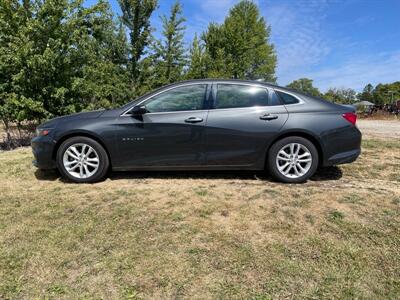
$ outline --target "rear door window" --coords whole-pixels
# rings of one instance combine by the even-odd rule
[[[217,84],[217,92],[215,108],[218,109],[234,108],[238,108],[258,106],[268,106],[268,90],[264,88],[260,87],[243,85],[231,84]]]

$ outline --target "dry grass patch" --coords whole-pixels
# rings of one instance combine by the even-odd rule
[[[91,185],[79,185],[63,182],[55,172],[43,173],[32,168],[30,148],[0,153],[0,298],[104,298],[108,299],[165,298],[250,298],[259,299],[282,298],[394,298],[400,297],[400,225],[400,177],[400,141],[365,140],[361,158],[354,164],[321,171],[305,185],[285,185],[272,182],[266,175],[240,172],[218,173],[116,173],[104,182]]]

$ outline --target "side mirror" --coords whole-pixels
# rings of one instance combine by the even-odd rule
[[[142,116],[142,115],[147,113],[148,112],[145,106],[143,105],[140,105],[133,107],[131,111],[130,112],[133,117],[138,116]]]

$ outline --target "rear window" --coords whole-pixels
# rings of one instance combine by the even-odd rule
[[[217,94],[216,109],[227,108],[236,108],[258,106],[268,106],[268,92],[266,89],[258,87],[242,85],[226,84],[218,84]]]
[[[294,104],[299,103],[299,100],[295,97],[286,93],[279,91],[275,91],[279,96],[284,104]]]

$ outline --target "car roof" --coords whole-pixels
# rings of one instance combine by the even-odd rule
[[[174,83],[170,84],[173,85],[177,85],[187,83],[200,83],[205,82],[203,83],[216,82],[223,82],[241,84],[239,83],[254,84],[263,85],[272,87],[276,87],[283,88],[276,85],[275,84],[263,81],[255,80],[251,80],[233,79],[213,78],[207,78],[205,79],[194,79],[181,81]]]
[[[302,94],[295,90],[291,89],[291,88],[280,86],[270,82],[267,82],[259,80],[250,80],[234,79],[212,78],[209,78],[205,79],[194,79],[181,81],[169,84],[162,87],[160,89],[167,87],[176,86],[178,86],[182,84],[199,83],[208,83],[219,82],[237,84],[253,84],[260,85],[272,88],[275,88],[297,94]]]
[[[275,84],[259,80],[250,80],[234,79],[212,78],[207,78],[205,79],[193,79],[180,81],[168,84],[155,89],[122,106],[121,109],[125,109],[135,102],[139,101],[144,98],[161,91],[175,86],[178,87],[178,86],[188,84],[205,83],[207,84],[216,82],[220,83],[245,84],[253,84],[266,87],[273,88],[277,88],[281,90],[289,92],[293,94],[298,95],[298,94],[303,95],[295,90],[285,87],[279,86]]]

